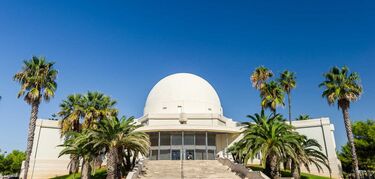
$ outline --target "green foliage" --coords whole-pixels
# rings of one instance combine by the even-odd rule
[[[359,163],[359,168],[362,170],[375,170],[375,152],[374,154],[375,148],[375,121],[370,119],[366,121],[358,121],[353,124],[354,141],[358,157]],[[341,151],[338,156],[342,164],[343,170],[348,173],[352,172],[352,160],[351,155],[350,148],[348,144],[347,144],[342,147]]]
[[[273,75],[272,71],[267,68],[263,66],[258,66],[253,72],[250,77],[251,83],[252,81],[252,86],[256,88],[258,90],[260,90],[263,86],[266,81],[273,76]]]
[[[17,150],[13,150],[12,152],[6,155],[5,153],[1,153],[0,156],[0,173],[4,175],[14,174],[18,174],[19,173],[21,168],[22,162],[26,158],[26,154],[23,152]]]
[[[290,93],[292,89],[296,88],[296,78],[295,73],[287,70],[286,70],[280,74],[280,79],[279,77],[278,81],[280,85],[283,89],[283,90],[289,94]]]
[[[296,119],[297,121],[304,120],[309,120],[310,118],[310,116],[305,114],[301,114],[303,115],[299,115]]]
[[[284,106],[284,91],[282,87],[276,81],[272,81],[268,83],[266,83],[264,84],[260,91],[261,101],[261,105],[263,108],[264,109],[269,109],[273,112],[276,112],[276,108],[279,106]]]
[[[326,177],[314,175],[306,173],[301,173],[301,179],[329,179],[329,177]],[[257,165],[252,165],[248,167],[250,168],[254,171],[264,171],[264,167]],[[283,170],[280,172],[282,177],[292,177],[292,175],[290,171],[288,170]]]
[[[91,177],[91,179],[101,179],[106,178],[107,174],[106,175],[106,170],[104,169],[98,169]],[[51,178],[52,179],[81,179],[81,175],[80,173],[76,173],[76,174],[65,175],[63,176],[59,176]]]

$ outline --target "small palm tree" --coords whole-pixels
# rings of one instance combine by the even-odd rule
[[[333,105],[337,103],[339,109],[341,109],[343,114],[344,122],[347,134],[348,141],[351,147],[351,150],[353,162],[353,166],[356,178],[359,179],[359,173],[358,162],[354,143],[354,139],[352,131],[352,126],[349,114],[350,103],[354,101],[358,100],[362,93],[362,87],[360,84],[360,78],[358,74],[354,72],[350,73],[348,67],[342,67],[341,69],[337,67],[332,67],[329,72],[324,74],[325,80],[318,86],[324,88],[322,95],[322,97],[326,98],[329,105]]]
[[[309,139],[305,136],[302,136],[301,140],[301,144],[303,149],[302,151],[296,150],[297,156],[296,160],[292,160],[291,165],[291,172],[294,178],[295,179],[300,179],[301,177],[301,171],[300,166],[303,165],[310,173],[310,165],[314,165],[317,168],[318,172],[323,171],[323,169],[322,165],[325,166],[331,173],[331,170],[329,166],[329,161],[326,155],[322,152],[322,148],[320,144],[314,139]]]
[[[30,60],[24,61],[23,64],[22,70],[14,75],[13,79],[21,84],[21,88],[18,94],[18,98],[24,95],[24,99],[31,107],[31,113],[28,132],[26,155],[24,175],[23,178],[27,178],[31,153],[32,152],[36,122],[38,116],[39,106],[43,99],[48,102],[52,97],[54,97],[57,86],[56,79],[58,72],[54,68],[54,62],[49,62],[43,57],[39,57],[33,56]]]
[[[297,155],[296,151],[302,150],[302,146],[300,144],[300,140],[301,136],[296,132],[292,131],[293,127],[285,123],[281,115],[273,113],[272,115],[266,116],[262,110],[261,114],[256,114],[253,116],[249,115],[248,117],[252,119],[256,123],[245,122],[245,129],[243,132],[244,137],[239,142],[247,149],[246,154],[245,163],[247,163],[248,159],[253,158],[259,153],[261,153],[262,162],[263,166],[265,166],[265,173],[273,179],[280,177],[279,170],[279,163],[283,160],[288,156],[293,159],[297,159]]]
[[[287,70],[286,70],[280,74],[280,78],[278,80],[280,85],[287,94],[288,98],[288,108],[289,120],[289,124],[291,124],[292,117],[291,116],[291,92],[296,86],[296,78],[295,73],[291,72]]]
[[[243,143],[237,142],[235,143],[231,146],[228,148],[227,152],[231,153],[232,156],[234,161],[238,163],[244,163],[245,155],[245,146],[244,148]]]
[[[261,103],[262,109],[266,109],[269,108],[272,112],[276,113],[276,110],[277,106],[284,106],[284,92],[280,85],[276,82],[274,81],[272,81],[268,83],[265,83],[261,89],[261,94],[260,92],[261,99]]]
[[[97,128],[91,130],[90,134],[94,140],[90,141],[96,146],[100,146],[106,149],[107,157],[107,179],[117,179],[121,178],[121,171],[119,167],[122,163],[121,159],[123,155],[122,152],[126,150],[134,152],[139,152],[145,156],[148,152],[150,144],[148,135],[146,133],[134,131],[140,126],[135,125],[133,117],[128,118],[122,117],[120,120],[116,117],[110,117],[102,120],[97,123]]]
[[[256,88],[258,90],[260,90],[263,86],[266,81],[273,76],[273,75],[272,71],[267,68],[263,66],[258,66],[253,72],[250,77],[251,83],[252,81],[252,86]]]
[[[95,146],[91,143],[92,139],[92,137],[88,134],[88,130],[84,130],[81,132],[74,132],[74,131],[66,133],[67,138],[62,145],[59,145],[59,147],[64,147],[60,153],[59,156],[60,157],[63,155],[69,155],[78,156],[82,158],[82,164],[81,175],[82,179],[89,179],[91,178],[92,166],[91,168],[92,163],[98,155],[100,155],[101,148],[97,146]]]
[[[299,121],[304,120],[309,120],[310,118],[310,116],[305,114],[301,114],[303,115],[299,115],[295,120]]]

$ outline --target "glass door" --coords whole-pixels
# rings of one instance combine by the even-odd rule
[[[172,160],[180,160],[181,158],[181,152],[180,151],[182,150],[177,150],[173,149],[172,152]]]

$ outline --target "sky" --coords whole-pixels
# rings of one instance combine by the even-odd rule
[[[2,98],[0,102],[0,149],[9,151],[14,149],[25,150],[30,108],[22,99],[17,99],[17,93],[20,88],[19,84],[12,80],[12,76],[21,69],[23,60],[30,59],[33,55],[43,56],[52,61],[56,62],[55,67],[59,72],[57,81],[58,87],[55,97],[48,103],[43,103],[40,107],[39,118],[48,118],[59,110],[59,104],[70,94],[91,91],[100,91],[110,96],[118,101],[117,107],[122,115],[141,117],[147,96],[152,87],[162,78],[173,73],[184,72],[196,74],[210,82],[219,95],[224,111],[224,115],[237,121],[247,121],[246,115],[258,112],[260,103],[259,93],[251,87],[249,75],[257,66],[264,65],[272,70],[277,75],[284,70],[294,71],[297,76],[297,87],[292,93],[292,109],[293,117],[303,114],[308,114],[312,117],[328,117],[335,126],[335,136],[338,147],[346,143],[346,135],[341,113],[336,106],[329,106],[321,96],[322,89],[317,86],[324,80],[323,73],[333,66],[347,66],[353,71],[358,72],[362,80],[364,92],[360,100],[352,104],[350,112],[352,121],[374,119],[375,82],[375,1],[328,1],[324,0],[310,1],[181,1],[166,0],[158,1],[93,1],[26,1],[6,0],[0,2],[0,94]],[[287,107],[277,109],[281,113],[287,115]]]

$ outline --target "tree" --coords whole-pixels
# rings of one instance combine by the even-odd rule
[[[256,88],[258,90],[260,90],[263,86],[266,81],[273,76],[273,75],[272,71],[267,68],[263,66],[258,66],[253,72],[250,77],[251,83],[252,81],[252,86]]]
[[[278,81],[282,89],[287,93],[288,99],[288,107],[289,121],[290,126],[291,124],[291,119],[292,121],[291,112],[291,92],[296,86],[296,78],[295,73],[291,72],[287,70],[286,70],[280,74],[280,79],[279,77]]]
[[[116,101],[110,98],[110,97],[99,92],[89,92],[85,95],[77,94],[69,95],[60,105],[60,110],[58,114],[61,118],[60,122],[61,130],[61,134],[62,138],[66,133],[73,131],[80,132],[81,130],[95,128],[95,122],[99,121],[104,118],[109,116],[116,115],[118,111],[114,106],[116,103]],[[70,173],[75,173],[78,171],[79,163],[79,159],[77,156],[71,155],[70,169]],[[100,165],[101,163],[99,159],[102,156],[98,156],[97,161]]]
[[[295,179],[300,179],[301,177],[301,171],[300,166],[303,165],[310,173],[310,165],[314,165],[317,168],[318,172],[323,171],[323,169],[322,165],[326,167],[329,171],[330,172],[329,162],[327,156],[322,152],[322,148],[320,144],[314,139],[309,139],[305,136],[302,136],[301,141],[300,140],[302,147],[302,151],[297,150],[296,152],[297,154],[295,160],[292,160],[291,165],[291,172],[294,178]]]
[[[62,150],[59,155],[60,158],[63,155],[70,154],[68,155],[78,156],[82,157],[83,162],[82,163],[82,169],[81,173],[82,179],[90,179],[91,177],[91,173],[92,169],[91,164],[98,155],[100,155],[101,149],[100,147],[95,147],[91,141],[92,141],[92,137],[88,134],[88,130],[84,130],[80,132],[74,132],[74,131],[66,133],[66,139],[63,144],[59,146],[64,148]]]
[[[276,113],[276,110],[277,106],[284,106],[284,92],[280,85],[276,82],[274,81],[272,81],[268,83],[265,83],[261,89],[261,94],[260,92],[261,99],[261,103],[262,109],[269,109],[274,113]]]
[[[0,154],[0,173],[4,175],[17,174],[17,175],[20,173],[22,162],[26,157],[25,153],[18,150],[13,150],[12,152],[6,155],[6,152],[2,154]]]
[[[244,163],[245,157],[245,147],[243,145],[244,143],[237,142],[235,143],[231,146],[229,147],[227,152],[231,153],[232,156],[234,161],[238,163]]]
[[[44,100],[48,102],[52,97],[54,97],[57,86],[56,79],[58,72],[54,68],[54,62],[49,62],[43,57],[39,57],[33,56],[30,60],[24,61],[22,70],[14,75],[14,80],[20,83],[21,88],[18,94],[18,97],[24,96],[24,100],[31,106],[31,112],[28,133],[27,145],[25,165],[24,178],[26,179],[28,173],[30,158],[33,146],[35,126],[36,126],[36,121],[38,116],[38,112],[40,103]]]
[[[105,118],[97,123],[97,128],[91,130],[90,133],[93,139],[92,142],[94,146],[99,146],[105,149],[107,156],[107,179],[117,179],[121,178],[121,170],[119,167],[122,163],[124,156],[123,152],[126,151],[133,153],[133,160],[140,153],[145,156],[148,152],[150,144],[148,135],[143,132],[138,132],[134,130],[141,126],[135,125],[133,116],[129,118],[123,117],[120,120],[116,117],[111,117],[109,118]],[[127,163],[128,165],[132,165],[131,163]]]
[[[81,130],[81,126],[80,121],[85,115],[84,116],[83,101],[83,96],[80,94],[72,94],[74,95],[69,95],[66,100],[62,100],[64,101],[60,104],[60,110],[58,114],[61,118],[61,120],[59,121],[61,137],[65,136],[68,132],[80,132]],[[78,172],[79,168],[79,156],[73,155],[70,156],[71,161],[69,167],[69,174],[76,173]]]
[[[245,163],[247,163],[248,159],[253,158],[259,153],[261,154],[262,161],[263,167],[265,164],[265,173],[273,179],[280,177],[279,168],[280,162],[284,160],[287,156],[295,160],[296,160],[297,156],[297,151],[302,149],[300,142],[301,136],[296,132],[292,130],[293,128],[292,126],[285,123],[284,120],[280,114],[276,114],[274,113],[268,116],[267,117],[262,109],[261,114],[254,114],[253,116],[249,115],[248,117],[256,123],[245,122],[245,129],[243,132],[244,137],[239,142],[247,149],[246,154]]]
[[[358,121],[353,124],[352,129],[353,127],[354,142],[356,147],[356,151],[358,155],[359,169],[367,171],[367,174],[370,175],[370,171],[375,169],[375,154],[372,152],[375,151],[375,121],[370,119],[366,121]],[[350,149],[350,145],[347,144],[342,147],[341,151],[338,156],[342,164],[343,169],[345,173],[349,173],[353,170],[351,153]]]
[[[302,120],[309,120],[310,118],[310,116],[305,114],[301,114],[303,115],[299,115],[295,120],[299,121]]]
[[[322,97],[326,98],[329,105],[333,105],[337,102],[338,108],[342,110],[344,121],[345,127],[347,134],[348,141],[351,148],[351,152],[352,156],[355,175],[356,178],[359,179],[359,174],[358,161],[355,147],[351,121],[349,115],[350,103],[354,101],[358,100],[362,93],[362,87],[360,84],[360,78],[358,74],[354,72],[350,73],[348,67],[342,67],[341,69],[337,67],[332,67],[329,72],[324,74],[325,80],[318,86],[324,88],[322,95]]]

